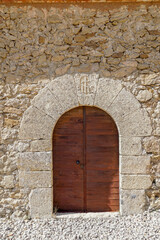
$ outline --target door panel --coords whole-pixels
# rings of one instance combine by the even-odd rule
[[[103,111],[97,108],[86,107],[86,167],[86,171],[87,177],[86,182],[86,197],[87,211],[112,211],[112,203],[111,190],[119,186],[119,176],[118,171],[119,167],[118,156],[118,135],[117,128],[113,121],[111,117]],[[117,211],[119,207],[119,194],[116,195]]]
[[[58,122],[55,128],[53,136],[53,166],[54,170],[53,174],[54,196],[54,206],[58,206],[59,211],[92,212],[111,211],[119,211],[119,163],[118,156],[119,158],[118,145],[118,133],[116,125],[110,116],[100,109],[93,107],[78,107],[64,114]]]
[[[76,163],[77,159],[83,164],[83,151],[82,153],[83,145],[83,108],[81,107],[68,112],[63,115],[59,120],[55,128],[53,139],[53,166],[54,170],[53,174],[54,196],[54,206],[58,207],[59,211],[83,211],[83,170]]]

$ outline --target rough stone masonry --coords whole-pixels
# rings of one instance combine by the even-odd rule
[[[142,210],[148,209],[153,210],[160,208],[160,72],[160,5],[140,5],[133,8],[129,8],[125,5],[115,8],[109,8],[105,4],[104,10],[93,7],[88,8],[70,5],[66,8],[53,6],[49,7],[23,6],[14,6],[0,5],[0,217],[22,217],[26,218],[30,217],[30,209],[29,198],[31,190],[29,186],[24,188],[19,179],[20,168],[18,156],[18,152],[36,152],[39,145],[36,141],[19,141],[19,134],[20,124],[25,111],[31,106],[31,101],[45,86],[58,77],[67,74],[71,75],[78,74],[98,74],[100,78],[112,79],[115,85],[119,82],[127,92],[130,92],[139,103],[141,109],[145,109],[151,121],[152,133],[148,136],[141,138],[139,143],[142,147],[142,155],[138,158],[134,157],[135,163],[132,167],[139,169],[143,168],[141,161],[144,157],[149,160],[146,171],[150,179],[149,183],[145,188],[145,200],[143,204]],[[44,152],[49,151],[47,141],[43,141]],[[125,168],[130,161],[129,155],[123,168]],[[31,181],[37,181],[37,175],[32,176]],[[133,179],[130,183],[133,186],[137,179]],[[24,161],[28,161],[36,160],[29,157]],[[128,148],[127,141],[124,148]],[[44,175],[44,182],[47,181]],[[43,155],[41,157],[43,161]]]

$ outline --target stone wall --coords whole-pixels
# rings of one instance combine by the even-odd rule
[[[1,143],[0,148],[0,217],[30,217],[29,196],[32,187],[24,187],[22,180],[27,176],[20,176],[21,181],[19,181],[19,171],[21,167],[19,162],[18,153],[29,152],[33,152],[40,145],[35,141],[31,143],[27,141],[19,141],[19,134],[20,124],[25,111],[31,106],[32,99],[46,86],[57,77],[66,74],[73,75],[79,73],[85,73],[89,74],[98,73],[100,78],[105,78],[114,80],[115,84],[120,81],[122,86],[138,100],[141,109],[145,109],[151,121],[152,132],[149,136],[145,136],[140,140],[142,145],[142,154],[151,159],[147,169],[152,185],[145,187],[145,203],[143,208],[154,210],[160,207],[160,88],[160,7],[152,5],[150,6],[141,5],[133,9],[128,9],[126,5],[120,8],[107,9],[107,4],[104,11],[93,7],[89,9],[78,6],[71,6],[63,8],[51,7],[50,8],[30,6],[8,6],[0,5],[0,125],[1,129],[0,138]],[[43,146],[46,152],[51,150],[44,140]],[[137,171],[141,171],[140,159],[135,158],[139,165]],[[34,176],[31,180],[31,185],[36,177]],[[32,160],[30,157],[23,161]],[[132,102],[129,102],[130,106],[132,106]],[[132,183],[134,186],[134,178]],[[30,196],[32,202],[32,196]]]

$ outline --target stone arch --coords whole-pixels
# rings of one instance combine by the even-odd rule
[[[71,109],[81,105],[98,107],[110,114],[114,120],[119,130],[120,141],[120,212],[123,214],[137,213],[142,211],[145,203],[145,196],[144,192],[151,184],[150,176],[147,173],[147,166],[149,163],[149,157],[143,152],[141,142],[142,138],[146,136],[150,136],[152,131],[150,119],[147,114],[138,101],[132,94],[123,87],[121,81],[105,78],[101,78],[96,74],[77,74],[73,75],[66,75],[54,79],[44,87],[32,101],[30,106],[25,112],[20,126],[19,141],[27,141],[30,145],[28,152],[19,153],[19,179],[20,187],[30,189],[29,202],[31,217],[38,217],[51,216],[52,212],[52,168],[51,164],[52,156],[51,152],[52,150],[52,133],[55,125],[61,115]]]

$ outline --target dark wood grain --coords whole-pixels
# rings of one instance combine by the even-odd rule
[[[59,211],[90,212],[119,211],[119,153],[118,149],[119,145],[118,140],[118,130],[112,118],[106,112],[94,107],[79,107],[74,109],[73,109],[63,115],[59,120],[55,128],[53,136],[53,164],[54,170],[53,174],[54,194],[54,206],[58,207]],[[81,164],[75,164],[78,159]]]
[[[55,128],[53,136],[53,166],[54,170],[53,175],[53,183],[54,187],[53,191],[54,195],[54,206],[58,207],[59,211],[76,211],[83,212],[83,169],[81,169],[79,165],[75,164],[78,159],[82,164],[83,162],[83,108],[77,108],[70,111],[64,114],[59,120]]]

